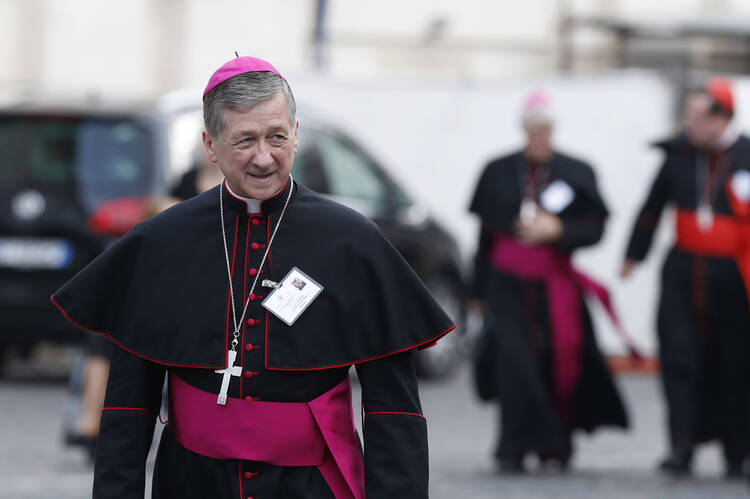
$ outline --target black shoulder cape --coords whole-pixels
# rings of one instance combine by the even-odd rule
[[[662,150],[668,155],[688,156],[690,161],[694,161],[696,155],[706,153],[691,145],[687,137],[683,133],[667,139],[652,142],[652,146]],[[748,165],[746,159],[750,153],[750,138],[742,133],[733,145],[728,149],[731,153],[732,157],[736,160],[737,164],[735,169],[749,169],[744,165]]]
[[[667,152],[675,152],[694,153],[695,151],[684,134],[679,134],[668,138],[655,141],[651,143],[652,146],[663,150]]]
[[[294,183],[292,198],[270,252],[263,277],[279,282],[295,266],[324,286],[324,290],[291,327],[265,311],[265,368],[278,370],[308,370],[330,368],[358,363],[429,345],[455,327],[414,272],[372,222],[357,213]],[[225,187],[219,186],[139,224],[64,285],[51,297],[54,304],[74,323],[87,330],[106,334],[123,349],[160,364],[187,367],[224,368],[231,331],[228,279],[219,222],[219,189],[223,189],[227,236],[230,246],[241,217],[247,217],[245,203],[229,195]],[[281,193],[262,204],[262,215],[270,232],[275,226],[291,186],[289,182]]]
[[[526,161],[522,152],[517,152],[492,161],[486,166],[477,185],[469,210],[479,216],[484,224],[493,229],[504,230],[511,219],[516,217],[521,203],[522,177]],[[562,179],[575,191],[576,195],[586,199],[588,208],[606,216],[609,212],[599,192],[594,172],[590,165],[578,159],[556,152],[548,164],[550,172],[549,182]]]

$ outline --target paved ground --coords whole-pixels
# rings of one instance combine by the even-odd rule
[[[500,476],[494,473],[490,457],[495,437],[496,410],[494,406],[479,405],[470,390],[468,372],[464,371],[461,376],[447,385],[425,384],[422,391],[423,404],[430,423],[431,465],[431,497],[440,499],[457,498],[486,499],[561,499],[586,498],[609,499],[729,499],[750,498],[750,491],[742,482],[729,483],[721,479],[722,463],[718,446],[708,446],[697,454],[696,477],[683,481],[675,481],[662,477],[653,470],[662,454],[664,442],[661,432],[662,411],[658,385],[654,377],[635,375],[621,376],[619,383],[625,394],[633,421],[633,430],[628,433],[616,431],[600,432],[592,436],[580,435],[576,438],[577,455],[570,473],[563,475],[552,473],[533,473],[520,477]]]
[[[477,403],[470,389],[467,370],[463,370],[460,375],[447,382],[422,383],[422,400],[430,426],[431,466],[431,499],[496,499],[590,498],[605,499],[635,498],[656,499],[729,499],[750,498],[749,489],[741,482],[729,483],[721,479],[721,461],[716,446],[707,447],[698,454],[696,477],[683,481],[674,481],[659,476],[652,470],[664,447],[660,423],[662,416],[657,383],[652,377],[631,375],[620,378],[634,421],[634,429],[631,433],[603,432],[590,437],[580,436],[577,440],[578,453],[573,471],[565,475],[551,473],[533,474],[523,477],[502,477],[494,474],[489,458],[495,434],[495,408]],[[20,365],[15,367],[9,379],[0,383],[0,499],[74,499],[90,497],[91,469],[82,453],[64,448],[60,443],[62,413],[66,402],[64,381],[59,376],[42,373],[22,374]]]

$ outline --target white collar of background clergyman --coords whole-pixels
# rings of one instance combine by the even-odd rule
[[[231,188],[225,179],[224,183],[229,193],[236,198],[246,203],[247,207],[247,212],[248,214],[261,212],[261,201],[256,199],[248,198],[243,197],[236,194]]]
[[[739,138],[741,132],[737,126],[731,121],[727,126],[725,130],[717,140],[715,144],[715,149],[719,151],[723,151],[729,149],[733,145],[734,145]]]

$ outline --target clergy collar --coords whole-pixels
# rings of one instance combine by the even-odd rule
[[[255,199],[242,197],[233,192],[226,179],[225,178],[224,183],[226,190],[235,200],[243,202],[246,204],[246,210],[247,214],[256,214],[261,212],[261,201]]]
[[[289,178],[280,191],[267,200],[263,201],[240,196],[233,192],[225,179],[222,184],[226,195],[227,205],[231,206],[239,213],[248,215],[259,214],[269,214],[281,209],[284,205],[289,192],[290,185]]]

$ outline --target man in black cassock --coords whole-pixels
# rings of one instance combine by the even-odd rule
[[[627,249],[621,275],[629,276],[635,264],[646,256],[663,209],[669,203],[676,208],[676,243],[667,256],[663,269],[657,327],[659,337],[663,387],[667,403],[671,453],[660,465],[661,470],[674,474],[689,473],[695,444],[717,438],[723,443],[727,476],[739,476],[750,447],[750,392],[748,385],[750,370],[750,317],[747,292],[748,276],[748,239],[750,233],[750,142],[732,123],[734,108],[732,91],[727,81],[714,78],[702,89],[690,93],[686,99],[684,135],[655,144],[665,152],[665,159],[636,221]]]
[[[594,244],[600,239],[608,212],[597,188],[593,169],[584,162],[554,151],[551,146],[552,120],[547,97],[539,92],[528,99],[523,123],[528,139],[526,149],[489,162],[481,176],[470,209],[481,218],[481,230],[475,264],[474,294],[477,307],[485,310],[486,320],[491,321],[485,344],[494,362],[486,362],[491,368],[480,374],[501,406],[501,429],[495,455],[502,472],[524,472],[524,457],[535,453],[544,464],[556,462],[566,469],[573,452],[571,433],[578,428],[590,431],[601,425],[628,426],[623,405],[597,345],[588,311],[580,296],[590,290],[603,297],[605,290],[573,269],[570,262],[571,254],[575,249]]]
[[[412,350],[429,346],[454,327],[411,269],[368,219],[307,189],[290,177],[298,130],[293,96],[285,79],[265,60],[238,56],[215,72],[204,92],[205,148],[227,178],[222,184],[141,223],[56,292],[52,299],[64,314],[79,326],[109,336],[118,346],[112,360],[95,464],[94,498],[143,498],[146,461],[158,413],[164,377],[168,375],[169,415],[158,449],[153,480],[153,498],[370,498],[427,498],[428,470],[426,421],[421,412]],[[354,364],[362,386],[364,456],[353,423],[348,371]]]

